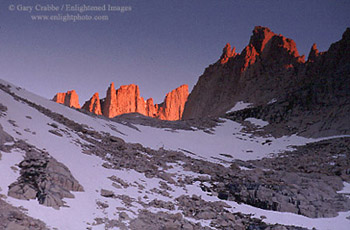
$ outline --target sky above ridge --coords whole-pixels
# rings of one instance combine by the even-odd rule
[[[103,98],[110,83],[114,81],[117,89],[120,85],[139,84],[141,95],[146,99],[153,96],[155,103],[161,103],[166,93],[183,84],[188,84],[190,91],[206,67],[219,59],[223,48],[227,42],[236,47],[236,52],[240,52],[248,43],[254,26],[259,25],[268,27],[274,32],[292,39],[296,42],[299,53],[307,56],[313,43],[316,43],[320,51],[326,51],[331,44],[341,39],[342,34],[350,24],[350,0],[319,0],[297,1],[273,0],[268,1],[248,0],[223,0],[219,1],[209,0],[126,0],[122,1],[112,0],[0,0],[0,77],[37,94],[51,99],[55,93],[75,89],[79,96],[81,104],[98,91]],[[76,11],[76,6],[84,8],[89,11]],[[37,16],[47,16],[47,20],[39,20]],[[73,22],[72,16],[81,17]]]

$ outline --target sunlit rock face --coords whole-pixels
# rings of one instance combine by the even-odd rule
[[[115,88],[113,81],[106,92],[106,97],[100,101],[99,93],[95,93],[89,100],[85,102],[82,108],[83,109],[92,113],[105,116],[109,118],[128,113],[139,113],[143,115],[164,120],[180,120],[189,94],[188,89],[188,85],[183,85],[175,89],[167,94],[164,100],[161,104],[155,104],[152,98],[145,100],[140,95],[139,86],[134,84],[120,86],[119,90]],[[68,107],[80,108],[78,96],[74,90],[63,93],[57,93],[53,99],[55,102],[70,106]]]
[[[228,43],[227,43],[223,50],[223,52],[220,58],[220,63],[223,64],[227,63],[229,59],[236,56],[235,49],[235,47],[231,48],[231,45]]]
[[[121,114],[137,112],[144,115],[146,114],[145,106],[146,108],[146,103],[143,98],[140,97],[140,93],[139,88],[138,86],[134,84],[129,84],[131,85],[124,85],[119,88],[116,92],[116,106],[117,110],[115,115],[121,115]]]
[[[89,99],[91,100],[86,101],[82,108],[83,109],[88,111],[97,115],[102,115],[102,113],[100,101],[98,92],[97,92]]]
[[[309,53],[308,60],[306,61],[310,62],[314,62],[316,59],[320,54],[320,53],[317,48],[317,45],[314,43]]]
[[[185,103],[189,94],[187,85],[183,85],[175,89],[166,95],[163,103],[159,104],[154,104],[153,100],[154,99],[150,98],[145,101],[143,97],[140,96],[140,91],[138,86],[134,84],[127,85],[121,86],[118,90],[112,91],[111,86],[107,92],[106,100],[104,100],[103,111],[103,115],[110,118],[123,114],[130,113],[139,113],[146,116],[157,118],[164,120],[180,120],[184,109]],[[115,96],[110,94],[115,91]]]
[[[287,93],[289,88],[293,83],[293,78],[297,75],[301,73],[305,65],[305,56],[300,56],[294,41],[279,34],[272,32],[269,28],[256,26],[253,31],[248,45],[243,49],[241,53],[236,53],[235,48],[231,48],[231,44],[226,44],[222,54],[218,61],[208,67],[198,81],[188,98],[183,114],[183,119],[187,119],[221,115],[234,106],[239,101],[249,102],[255,104],[265,104],[275,98],[279,98]],[[287,92],[281,92],[285,89]]]
[[[110,118],[115,116],[118,115],[117,112],[117,99],[116,92],[113,81],[110,85],[110,86],[107,91],[105,101],[104,99],[103,109],[102,111],[103,115]]]
[[[69,107],[80,108],[79,102],[79,98],[78,95],[75,90],[70,90],[72,91],[68,91],[65,93],[57,93],[52,100],[58,103],[63,104]]]
[[[163,103],[159,106],[158,115],[157,117],[163,120],[178,120],[182,118],[182,114],[184,109],[185,103],[187,100],[189,94],[188,89],[188,85],[183,85],[179,87],[168,93],[165,98]]]
[[[147,98],[146,105],[146,114],[147,112],[146,116],[153,117],[157,117],[158,113],[158,105],[156,104],[154,104],[153,98],[149,98],[148,100]]]

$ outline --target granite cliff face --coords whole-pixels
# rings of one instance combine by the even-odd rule
[[[116,116],[117,114],[117,105],[116,92],[115,87],[113,82],[112,82],[109,87],[106,94],[106,98],[103,101],[102,109],[103,115],[110,118]]]
[[[188,97],[183,114],[183,119],[199,118],[222,115],[240,101],[251,103],[256,106],[265,105],[272,101],[284,101],[298,95],[308,94],[310,98],[319,103],[330,104],[331,98],[349,98],[349,65],[350,61],[349,54],[349,28],[344,34],[342,40],[332,45],[327,52],[319,52],[315,43],[312,47],[307,62],[304,56],[300,56],[294,41],[279,34],[275,34],[269,28],[257,26],[254,30],[249,43],[240,54],[236,54],[229,44],[226,45],[220,58],[217,62],[207,67]]]
[[[80,108],[79,102],[79,98],[78,95],[75,90],[70,90],[72,91],[68,91],[65,93],[57,93],[52,100],[58,103],[63,104],[69,107]]]
[[[91,99],[85,102],[82,108],[83,109],[97,115],[103,115],[109,118],[112,118],[119,115],[129,113],[139,113],[143,115],[164,120],[180,120],[184,109],[185,103],[189,94],[187,85],[183,85],[175,89],[166,95],[163,103],[159,104],[154,104],[153,99],[149,98],[146,102],[143,97],[140,96],[140,91],[138,86],[134,84],[126,85],[121,86],[118,90],[115,89],[114,83],[111,83],[106,94],[106,98],[100,100],[98,92],[94,94]],[[78,96],[74,90],[66,93],[59,93],[54,97],[54,101],[71,107],[80,108],[78,101]]]
[[[183,85],[168,93],[166,96],[163,103],[158,106],[158,112],[156,107],[154,110],[157,111],[157,115],[154,117],[157,117],[163,120],[178,120],[182,118],[182,114],[184,109],[185,103],[187,99],[189,94],[188,89],[188,85]]]
[[[108,89],[106,97],[103,102],[103,115],[110,118],[123,114],[130,113],[139,113],[146,116],[157,118],[164,120],[180,120],[182,117],[183,109],[189,93],[187,85],[183,85],[174,90],[167,94],[165,98],[163,103],[159,104],[154,104],[153,99],[149,98],[146,102],[143,97],[140,96],[140,91],[138,86],[133,84],[121,86],[118,90],[112,91],[115,85],[112,83],[110,88]],[[115,92],[112,96],[111,92]]]
[[[129,84],[131,85],[124,85],[119,88],[116,92],[117,98],[116,102],[117,104],[117,115],[128,113],[130,113],[137,112],[141,114],[145,114],[146,112],[146,103],[145,101],[140,95],[139,87],[138,86],[134,84]]]
[[[142,114],[146,114],[146,103],[142,97],[140,97],[139,86],[132,84],[122,86],[116,91],[112,82],[107,92],[106,98],[104,99],[102,104],[103,110],[103,115],[110,118],[123,114],[128,113],[132,113],[137,112]]]
[[[97,115],[102,115],[101,107],[100,103],[99,94],[96,92],[91,98],[90,100],[85,102],[82,108],[83,109],[93,113]]]

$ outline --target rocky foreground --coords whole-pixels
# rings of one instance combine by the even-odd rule
[[[230,200],[262,209],[295,214],[313,218],[334,217],[340,212],[350,210],[350,199],[344,194],[337,193],[343,188],[343,182],[350,182],[350,138],[346,137],[330,139],[298,147],[293,151],[287,151],[273,157],[259,160],[243,161],[231,159],[233,156],[222,154],[226,161],[222,164],[193,158],[183,152],[148,148],[138,144],[127,143],[120,138],[109,134],[95,131],[64,116],[20,96],[12,92],[11,87],[2,85],[1,90],[17,101],[28,106],[53,121],[44,125],[48,127],[47,135],[52,135],[58,139],[76,135],[80,137],[73,142],[82,148],[84,154],[104,159],[103,167],[110,170],[133,170],[152,180],[159,180],[158,187],[150,189],[141,184],[136,184],[116,174],[108,178],[115,190],[104,188],[98,191],[102,200],[94,200],[98,209],[107,211],[114,202],[121,201],[125,206],[117,209],[115,218],[98,217],[91,221],[91,230],[95,226],[104,225],[106,229],[117,227],[121,229],[282,229],[305,229],[300,227],[264,223],[265,216],[258,217],[233,211]],[[66,166],[52,157],[49,152],[39,149],[23,141],[16,140],[1,129],[0,141],[2,151],[10,152],[19,150],[24,152],[24,159],[18,163],[20,177],[9,186],[7,195],[16,199],[35,200],[40,204],[57,209],[67,208],[64,199],[74,197],[71,191],[87,192]],[[130,126],[138,124],[146,124],[165,128],[190,130],[196,128],[207,130],[217,125],[219,120],[173,122],[156,120],[138,115],[116,118],[115,122],[123,122]],[[0,200],[1,218],[1,224],[6,229],[46,229],[45,224],[26,216],[22,211]],[[188,188],[196,184],[199,185],[202,194],[175,194],[175,190]],[[115,191],[131,188],[136,186],[139,192],[149,194],[141,197]],[[247,126],[245,132],[264,136],[266,133]],[[7,105],[1,105],[2,117],[7,117]],[[212,201],[203,198],[204,194],[222,200]],[[15,120],[7,120],[15,128],[19,128]],[[173,171],[179,167],[179,162],[182,170],[178,172]],[[145,196],[156,197],[151,199]]]

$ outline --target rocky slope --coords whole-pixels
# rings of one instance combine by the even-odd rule
[[[185,103],[189,94],[187,85],[183,85],[173,90],[167,94],[164,100],[161,104],[154,104],[153,99],[149,98],[146,102],[143,97],[140,96],[140,91],[138,86],[134,84],[120,86],[120,89],[115,89],[114,83],[111,83],[106,93],[106,97],[100,100],[97,92],[87,101],[83,105],[82,109],[97,115],[103,115],[109,118],[115,117],[119,115],[130,113],[138,113],[147,116],[164,120],[180,120],[184,109]],[[56,102],[69,106],[69,107],[80,108],[79,104],[77,104],[78,96],[74,90],[66,93],[59,93],[52,99]]]
[[[18,142],[16,147],[26,151],[25,159],[19,163],[20,171],[20,177],[13,183],[9,186],[8,196],[24,200],[37,199],[40,204],[57,209],[65,205],[64,198],[75,198],[71,191],[83,191],[83,187],[79,183],[71,174],[68,168],[64,165],[48,155],[48,153],[42,152],[23,142]]]
[[[4,214],[0,214],[1,226],[23,228],[37,225],[39,230],[47,228],[43,223],[33,219],[41,219],[49,228],[66,229],[146,229],[269,229],[328,229],[334,225],[338,229],[346,229],[350,212],[350,201],[343,187],[350,185],[348,153],[349,137],[330,137],[322,140],[301,138],[295,142],[295,136],[277,139],[273,137],[263,128],[250,127],[244,119],[241,124],[228,120],[207,120],[202,124],[193,120],[187,121],[164,121],[137,114],[125,114],[112,119],[87,115],[44,99],[4,82],[0,87],[0,148],[1,152],[0,167],[1,173],[9,176],[0,181],[0,194],[5,202],[0,202],[0,210],[5,209]],[[6,212],[21,205],[29,210],[25,213],[35,218],[30,219],[23,214],[20,220],[14,219]],[[283,142],[300,146],[295,148],[283,148]],[[265,159],[269,152],[277,154]],[[248,161],[241,160],[246,158],[253,159]],[[204,151],[209,148],[208,156]]]
[[[346,30],[341,40],[331,45],[327,52],[318,52],[315,43],[312,47],[307,61],[299,54],[294,41],[281,35],[274,33],[266,27],[255,27],[249,43],[240,54],[235,53],[235,49],[228,44],[224,48],[222,56],[218,61],[207,68],[196,84],[186,103],[182,119],[200,118],[210,116],[217,116],[222,115],[240,101],[250,103],[256,106],[266,106],[272,101],[296,105],[293,110],[295,114],[299,113],[299,118],[305,116],[316,122],[317,118],[312,116],[317,113],[325,120],[335,119],[344,122],[349,111],[350,91],[350,61],[349,57],[350,41],[350,28]],[[333,114],[340,108],[338,115]],[[273,114],[264,114],[268,117]],[[305,114],[306,111],[313,114]],[[342,126],[339,122],[337,126]]]
[[[41,221],[30,217],[26,215],[25,216],[24,210],[12,206],[1,199],[0,200],[0,229],[13,230],[48,230],[49,228]]]

